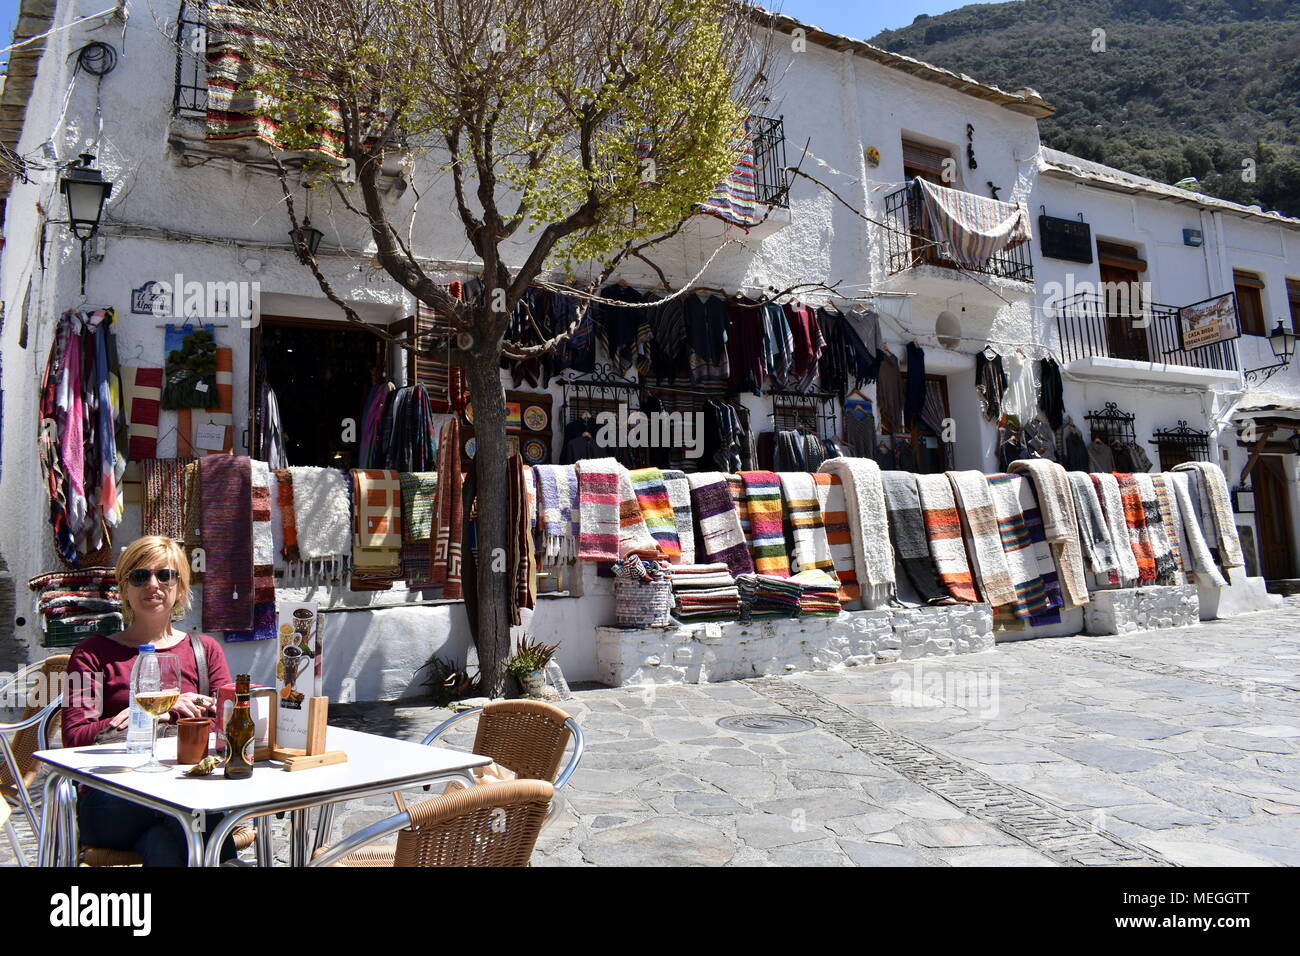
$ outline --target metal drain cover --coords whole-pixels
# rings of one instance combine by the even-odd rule
[[[755,733],[777,734],[794,733],[814,729],[816,725],[811,721],[804,718],[787,715],[771,714],[745,714],[725,717],[718,720],[716,725],[727,730]]]

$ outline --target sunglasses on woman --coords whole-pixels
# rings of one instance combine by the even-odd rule
[[[179,572],[175,570],[166,568],[154,570],[145,568],[137,568],[128,572],[127,578],[130,584],[137,587],[142,587],[148,584],[151,577],[155,577],[160,585],[166,586],[179,579]]]

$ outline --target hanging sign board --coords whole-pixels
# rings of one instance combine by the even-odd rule
[[[1182,350],[1189,350],[1228,341],[1240,337],[1235,292],[1230,292],[1178,309]]]
[[[307,748],[309,727],[307,701],[320,695],[322,683],[322,649],[321,616],[315,603],[291,602],[277,602],[276,707],[276,747],[303,749]]]

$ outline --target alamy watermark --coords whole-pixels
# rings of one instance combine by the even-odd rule
[[[704,412],[644,412],[630,409],[622,402],[617,411],[604,411],[596,415],[597,432],[594,440],[601,448],[650,448],[681,449],[685,458],[696,459],[703,455]]]
[[[90,714],[96,717],[102,716],[103,700],[103,673],[69,672],[46,674],[38,671],[28,675],[21,681],[11,681],[11,674],[0,674],[0,709],[13,709],[42,708],[56,701],[84,708]]]
[[[159,318],[215,318],[238,319],[242,328],[253,328],[261,322],[261,297],[260,282],[244,280],[187,280],[183,274],[176,273],[172,282],[155,281],[150,286],[148,308],[153,316]]]
[[[986,719],[997,716],[999,708],[999,679],[997,673],[986,670],[953,670],[937,671],[932,667],[927,670],[918,660],[910,671],[898,670],[891,675],[890,702],[892,706],[918,708],[951,707],[960,708]]]

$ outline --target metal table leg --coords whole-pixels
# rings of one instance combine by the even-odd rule
[[[56,795],[61,778],[56,772],[50,772],[45,779],[42,800],[38,839],[37,865],[43,867],[55,866],[57,816],[59,809]]]
[[[257,866],[262,867],[271,867],[274,861],[271,819],[270,815],[263,815],[256,818],[255,822],[257,833],[256,848]]]
[[[322,805],[319,811],[315,838],[312,843],[311,852],[313,858],[328,839],[332,826],[335,804],[331,803]]]
[[[290,865],[294,867],[303,867],[307,863],[310,814],[308,809],[290,811]]]

